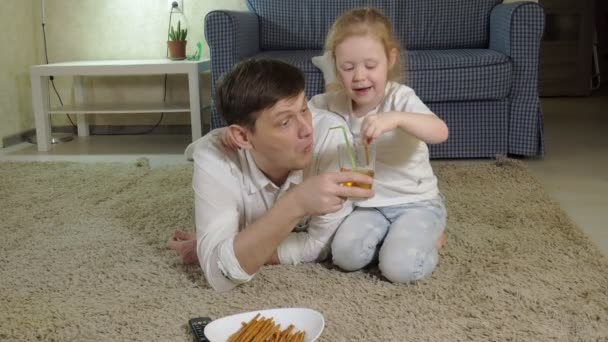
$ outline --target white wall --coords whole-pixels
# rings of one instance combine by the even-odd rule
[[[75,60],[164,58],[166,51],[166,41],[169,18],[168,0],[77,0],[46,0],[49,57],[52,62]],[[114,77],[112,78],[87,78],[85,83],[95,101],[105,102],[151,101],[162,101],[162,77]],[[205,42],[203,29],[204,17],[208,12],[220,8],[224,9],[247,10],[244,2],[237,0],[184,0],[184,12],[189,23],[188,44],[188,54],[194,54],[197,42],[203,43],[203,56],[208,58],[209,52]],[[152,114],[143,115],[98,115],[92,118],[91,123],[103,125],[124,125],[155,124],[159,116]],[[187,81],[185,77],[169,76],[168,89],[168,101],[187,101]],[[164,115],[163,124],[190,124],[189,113]],[[57,83],[68,103],[72,101],[72,79],[59,79]],[[208,75],[202,78],[202,88],[203,100],[208,103],[210,81]],[[56,125],[69,125],[64,115],[53,117],[52,123]],[[70,14],[66,14],[68,7]]]
[[[168,0],[46,0],[46,30],[50,63],[76,60],[165,58],[166,41],[169,18]],[[0,42],[3,47],[0,56],[0,139],[32,129],[34,124],[31,102],[31,91],[29,77],[29,65],[44,63],[41,35],[41,0],[19,0],[15,1],[3,1],[3,8],[0,12]],[[162,77],[137,77],[85,78],[85,85],[93,99],[99,102],[162,101]],[[209,57],[209,52],[205,42],[203,28],[204,18],[207,13],[216,9],[247,10],[242,0],[183,0],[185,14],[189,23],[188,46],[190,55],[195,51],[197,42],[203,43],[203,57]],[[135,115],[99,115],[91,117],[90,124],[109,125],[136,125],[157,123],[159,115],[151,114]],[[187,100],[187,81],[185,77],[169,76],[168,89],[168,101]],[[57,77],[55,82],[64,102],[69,104],[73,101],[72,80],[66,77]],[[189,125],[189,113],[166,114],[162,124],[178,124]],[[203,100],[208,103],[210,76],[203,76],[201,85]],[[65,115],[52,115],[52,126],[65,126],[70,124]],[[53,104],[59,103],[52,92],[51,99]]]
[[[36,46],[37,41],[34,23],[37,19],[34,7],[35,0],[21,0],[17,1],[3,1],[0,13],[0,25],[2,25],[2,33],[0,37],[0,45],[2,49],[0,56],[0,141],[5,137],[21,133],[34,127],[31,100],[31,91],[29,77],[29,65],[36,64],[38,52]]]

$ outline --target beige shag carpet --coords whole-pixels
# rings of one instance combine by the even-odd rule
[[[509,161],[500,164],[452,162],[434,164],[449,209],[448,240],[438,268],[431,278],[414,285],[395,285],[378,278],[373,271],[344,273],[322,264],[266,267],[252,282],[223,295],[210,290],[198,268],[183,266],[165,245],[174,228],[192,229],[191,167],[187,165],[150,169],[145,162],[138,165],[104,164],[2,162],[0,171],[0,341],[191,341],[186,320],[196,316],[218,317],[253,310],[278,307],[308,307],[321,311],[327,322],[321,341],[608,341],[608,258],[602,256],[519,162]]]

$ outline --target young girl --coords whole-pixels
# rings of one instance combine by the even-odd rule
[[[344,118],[354,137],[368,143],[374,142],[376,146],[376,163],[374,185],[375,196],[365,201],[355,202],[355,209],[338,228],[331,247],[334,263],[348,272],[363,268],[377,258],[381,272],[390,281],[400,283],[419,280],[431,274],[438,262],[438,250],[443,242],[443,233],[446,223],[446,210],[437,186],[437,181],[430,164],[427,144],[441,143],[447,139],[448,129],[444,122],[431,112],[409,87],[398,83],[400,72],[400,51],[388,19],[375,9],[364,8],[348,11],[335,21],[326,40],[326,50],[333,59],[341,90],[315,96],[309,102],[309,107],[327,110],[339,114]]]

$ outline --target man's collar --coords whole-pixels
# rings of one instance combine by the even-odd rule
[[[269,186],[279,189],[258,167],[251,153],[247,150],[242,150],[238,152],[241,165],[246,166],[244,173],[243,171],[244,182],[248,187],[249,194],[254,194]],[[298,184],[302,182],[303,178],[303,170],[292,170],[284,183],[280,188],[282,190],[287,190],[293,184]]]

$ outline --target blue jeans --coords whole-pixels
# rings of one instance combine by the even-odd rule
[[[336,233],[331,246],[334,264],[346,271],[353,271],[361,269],[369,264],[377,257],[380,271],[390,281],[396,283],[405,283],[419,280],[428,276],[432,273],[438,262],[438,252],[436,248],[436,243],[446,225],[447,212],[441,196],[432,199],[416,202],[384,207],[370,208],[358,207],[342,222]]]

